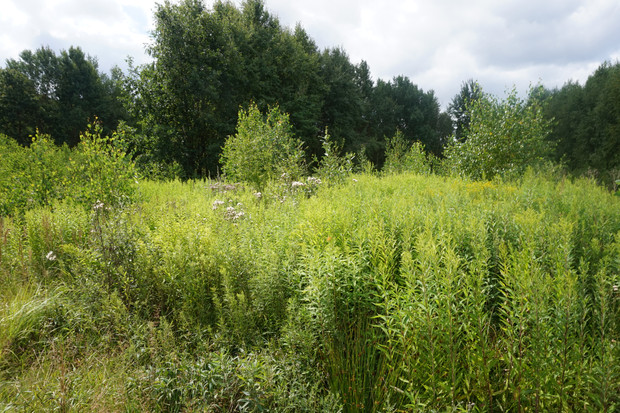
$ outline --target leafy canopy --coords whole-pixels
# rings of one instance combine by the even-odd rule
[[[455,141],[446,150],[447,163],[455,172],[470,176],[475,179],[488,178],[495,176],[518,175],[524,172],[527,167],[537,165],[543,162],[550,152],[550,145],[547,138],[551,130],[551,121],[543,117],[543,106],[541,100],[533,98],[527,102],[517,96],[517,91],[513,88],[504,100],[500,100],[494,96],[482,92],[480,98],[471,102],[468,108],[471,123],[466,129],[464,142]],[[537,96],[532,89],[528,96]]]

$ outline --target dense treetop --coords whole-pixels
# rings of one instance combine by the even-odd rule
[[[9,58],[4,69],[0,69],[0,133],[7,134],[23,144],[28,144],[37,129],[42,133],[51,135],[57,143],[78,144],[80,132],[85,130],[89,120],[98,117],[108,132],[116,128],[120,120],[126,119],[126,112],[118,98],[121,93],[119,79],[121,74],[119,69],[114,69],[110,76],[99,72],[96,59],[86,55],[79,47],[72,47],[67,51],[62,51],[58,55],[48,47],[42,47],[33,52],[28,50],[23,51],[17,60]]]

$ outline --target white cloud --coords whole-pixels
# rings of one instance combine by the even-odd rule
[[[0,22],[6,31],[1,37],[0,56],[2,63],[8,58],[17,58],[20,52],[27,49],[33,50],[43,46],[49,46],[57,51],[78,45],[87,53],[97,58],[101,69],[106,71],[115,65],[124,65],[124,61],[127,56],[133,56],[138,64],[148,60],[144,53],[144,45],[149,42],[149,31],[152,25],[152,11],[155,5],[155,0],[120,0],[110,1],[100,0],[86,2],[82,0],[57,0],[53,1],[33,0],[10,0],[3,7],[3,13]]]

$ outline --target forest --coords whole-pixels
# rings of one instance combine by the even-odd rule
[[[78,46],[57,52],[46,46],[23,52],[0,68],[0,411],[44,411],[383,412],[618,411],[620,404],[620,62],[603,62],[583,85],[570,80],[558,89],[534,84],[524,96],[514,88],[501,97],[490,94],[475,79],[466,79],[444,112],[432,90],[425,91],[403,75],[373,80],[368,63],[353,64],[342,47],[320,50],[301,25],[284,28],[262,0],[215,3],[210,9],[200,0],[158,4],[148,52],[153,62],[102,73],[96,59]]]

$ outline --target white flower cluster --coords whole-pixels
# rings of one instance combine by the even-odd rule
[[[296,188],[306,186],[306,184],[302,182],[297,181],[293,181],[291,184],[292,188]]]
[[[237,203],[236,206],[229,206],[225,208],[224,213],[224,218],[228,220],[235,221],[244,217],[246,213],[242,209],[243,205],[241,203]],[[215,200],[212,205],[212,210],[217,210],[219,206],[224,205],[226,202],[219,200]],[[230,200],[227,202],[231,203],[234,201]]]
[[[307,181],[309,185],[317,186],[322,184],[321,180],[319,178],[313,177],[312,176],[307,178]]]
[[[46,254],[46,259],[50,261],[54,261],[58,258],[57,257],[53,251],[49,251],[47,255]]]
[[[104,203],[99,200],[97,200],[92,209],[96,211],[105,207]]]
[[[226,208],[224,215],[225,218],[232,221],[235,221],[244,217],[245,215],[244,211],[235,209],[235,208],[236,207],[230,206]],[[237,208],[239,208],[243,205],[241,203],[237,203]]]

